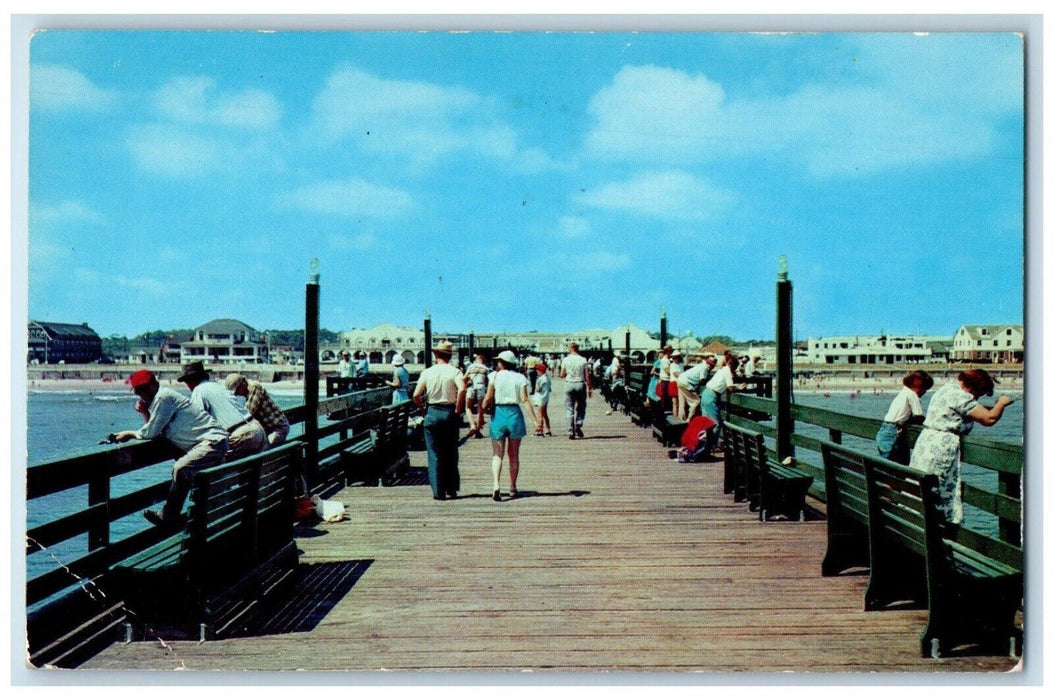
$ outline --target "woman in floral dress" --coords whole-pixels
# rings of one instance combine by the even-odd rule
[[[939,476],[939,507],[947,523],[957,525],[961,523],[963,515],[961,495],[960,456],[960,438],[970,432],[975,421],[984,426],[994,426],[1001,418],[1005,408],[1014,401],[1002,394],[990,409],[977,401],[982,396],[992,396],[995,382],[985,370],[975,369],[959,373],[957,381],[949,382],[935,391],[928,408],[922,431],[911,455],[910,466]]]

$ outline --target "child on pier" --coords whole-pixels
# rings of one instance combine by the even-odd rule
[[[539,436],[552,436],[548,413],[548,408],[551,392],[551,381],[547,373],[547,365],[540,361],[536,365],[537,377],[534,392],[531,396],[531,401],[538,409],[538,422],[534,435]]]
[[[880,456],[895,462],[907,465],[910,460],[906,429],[909,424],[921,424],[925,417],[921,404],[921,398],[934,384],[932,377],[924,371],[916,370],[905,376],[902,381],[904,386],[894,399],[876,436],[876,442]]]

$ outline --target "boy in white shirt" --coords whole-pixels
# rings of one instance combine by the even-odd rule
[[[920,399],[934,384],[932,377],[924,371],[916,370],[905,376],[903,380],[904,387],[894,399],[876,436],[876,441],[880,456],[895,462],[907,465],[911,459],[907,443],[906,427],[911,423],[921,424],[925,418]]]

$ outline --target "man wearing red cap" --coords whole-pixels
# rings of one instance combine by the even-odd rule
[[[146,440],[163,437],[184,453],[175,463],[172,472],[172,481],[164,507],[160,513],[150,510],[144,511],[144,517],[154,525],[174,524],[179,521],[184,501],[190,489],[193,476],[198,470],[222,463],[228,450],[228,434],[209,414],[186,397],[171,389],[161,387],[151,371],[144,369],[134,373],[129,380],[133,391],[139,398],[137,410],[145,407],[146,422],[139,430],[118,432],[113,437],[118,443],[136,439]]]

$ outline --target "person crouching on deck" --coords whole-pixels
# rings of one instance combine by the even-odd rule
[[[894,399],[887,412],[876,436],[878,451],[881,457],[905,465],[909,464],[910,456],[907,441],[907,425],[912,424],[921,424],[925,418],[920,399],[934,384],[932,377],[924,371],[916,370],[905,376],[902,381],[904,386]]]
[[[147,418],[146,422],[139,430],[114,433],[113,440],[123,443],[133,439],[146,440],[163,437],[184,454],[173,465],[170,488],[162,511],[146,510],[142,515],[154,525],[173,525],[179,522],[184,501],[190,490],[193,477],[199,470],[222,464],[228,451],[228,432],[198,404],[172,389],[161,387],[152,371],[144,369],[131,374],[130,383],[133,391],[138,397],[137,410]]]
[[[527,407],[535,424],[539,422],[528,395],[529,382],[526,376],[514,370],[518,363],[513,351],[505,350],[497,356],[498,371],[493,376],[483,402],[484,408],[495,405],[495,410],[490,429],[492,444],[493,501],[501,501],[500,488],[500,475],[507,442],[509,459],[510,489],[510,498],[518,498],[517,481],[519,470],[519,451],[521,439],[526,435],[526,426],[521,405]]]

